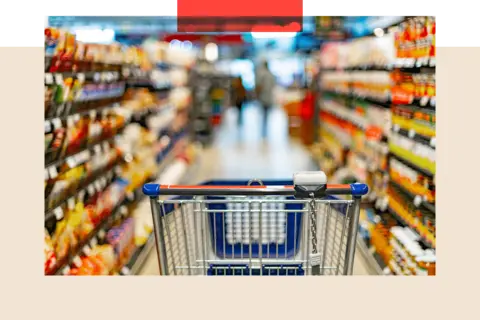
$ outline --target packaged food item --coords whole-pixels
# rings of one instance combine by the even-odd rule
[[[128,262],[135,248],[135,226],[133,218],[127,218],[122,224],[109,230],[107,234],[107,240],[109,244],[113,247],[116,258],[117,269],[124,265]]]
[[[47,230],[45,230],[44,247],[45,262],[44,263],[44,270],[45,274],[47,274],[51,272],[54,268],[57,262],[56,255],[52,241],[50,236]]]

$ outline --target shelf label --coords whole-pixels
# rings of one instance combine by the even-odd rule
[[[52,120],[53,125],[55,130],[61,128],[62,126],[61,120],[58,118],[56,118]]]
[[[98,192],[100,192],[102,189],[101,182],[98,180],[97,180],[94,182],[95,188],[97,191]]]
[[[413,201],[414,205],[417,207],[419,207],[421,205],[422,201],[422,200],[421,196],[417,195],[416,195]]]
[[[126,206],[121,206],[120,208],[120,212],[122,215],[123,216],[127,216],[128,214],[128,210]]]
[[[56,208],[53,211],[54,214],[57,220],[61,220],[64,216],[63,210],[60,206]]]
[[[73,264],[78,268],[82,266],[82,261],[79,256],[76,256],[73,260]]]
[[[67,205],[69,210],[73,210],[75,206],[75,198],[73,197],[69,198],[67,201]]]
[[[97,244],[97,241],[96,237],[93,237],[90,241],[90,245],[93,249]]]
[[[50,132],[51,130],[51,122],[48,120],[46,120],[45,123],[45,132]]]
[[[130,275],[130,272],[129,267],[128,269],[125,265],[121,270],[121,273],[124,275]]]
[[[89,254],[90,256],[91,250],[88,246],[89,245],[85,245],[83,249],[83,253],[88,256]]]
[[[72,156],[66,159],[66,161],[67,165],[71,168],[72,168],[76,167],[77,163],[77,162],[74,156]]]
[[[55,73],[55,80],[56,84],[62,84],[63,80],[63,77],[61,73],[57,73],[56,75]]]
[[[70,268],[69,266],[65,266],[63,270],[62,269],[62,274],[65,275],[66,275],[70,272]]]
[[[106,234],[104,230],[102,229],[98,232],[98,236],[101,240],[102,239],[104,238]]]
[[[49,170],[49,174],[51,179],[55,179],[58,175],[58,173],[55,165],[54,165],[50,167],[49,166],[48,172]]]
[[[77,75],[77,79],[81,82],[84,82],[85,81],[85,77],[84,73],[78,73]]]
[[[45,83],[49,85],[53,84],[53,77],[51,73],[46,73],[45,76]]]
[[[89,196],[93,196],[95,194],[95,190],[93,184],[91,184],[87,187],[87,191],[89,195]]]

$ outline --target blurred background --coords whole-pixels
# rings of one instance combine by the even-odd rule
[[[214,179],[290,179],[295,171],[322,170],[327,174],[329,183],[367,182],[371,191],[363,198],[354,274],[383,275],[435,275],[435,18],[428,17],[304,17],[302,33],[177,33],[177,17],[49,17],[45,32],[45,274],[72,275],[119,275],[158,274],[152,231],[153,224],[148,200],[142,195],[141,186],[148,182],[167,184],[195,184]]]

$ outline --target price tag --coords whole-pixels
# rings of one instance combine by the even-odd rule
[[[77,162],[74,156],[72,156],[66,159],[66,161],[67,165],[71,168],[72,168],[76,167],[77,163]]]
[[[83,190],[80,190],[78,194],[78,198],[80,202],[84,202],[86,192],[84,188]]]
[[[108,152],[110,149],[110,145],[108,141],[105,141],[103,144],[103,148],[105,152]]]
[[[418,195],[416,195],[413,201],[414,205],[417,207],[419,207],[421,205],[422,201],[422,197]]]
[[[75,199],[76,198],[72,197],[68,199],[67,202],[67,203],[69,210],[73,210],[75,206]]]
[[[102,188],[101,184],[99,180],[97,180],[93,183],[95,184],[95,189],[98,191],[96,192],[100,192],[102,189]]]
[[[436,147],[436,137],[432,137],[430,141],[430,146],[434,148]]]
[[[121,270],[121,273],[124,275],[130,275],[130,272],[129,267],[128,269],[125,265]]]
[[[69,127],[73,127],[74,125],[74,118],[71,116],[67,118],[67,126]]]
[[[62,84],[63,80],[63,77],[61,73],[56,73],[55,76],[55,80],[56,84]]]
[[[399,132],[400,128],[401,127],[397,124],[394,124],[392,129],[393,129],[394,132]]]
[[[98,82],[101,78],[101,74],[97,72],[93,75],[95,76],[93,77],[95,82]]]
[[[45,180],[48,180],[49,178],[49,173],[47,169],[45,169]]]
[[[98,238],[94,237],[90,240],[90,245],[93,249],[97,244],[97,239]]]
[[[411,129],[408,131],[408,137],[412,139],[414,138],[416,134],[415,130]]]
[[[58,118],[56,118],[52,120],[53,125],[55,130],[61,128],[62,126],[61,120]]]
[[[90,255],[91,251],[91,250],[88,246],[87,244],[86,247],[85,245],[82,251],[83,251],[83,252],[86,256]]]
[[[77,79],[81,82],[83,83],[85,80],[85,74],[83,73],[78,73],[77,75]]]
[[[98,232],[98,236],[101,240],[102,239],[104,238],[106,234],[104,230],[102,229]]]
[[[73,114],[73,118],[75,122],[79,121],[80,119],[80,115],[79,114],[75,114],[74,116]]]
[[[56,208],[53,211],[54,214],[57,220],[61,220],[64,216],[63,210],[60,206]]]
[[[106,177],[102,177],[100,180],[102,187],[103,188],[105,188],[107,184],[107,180]]]
[[[82,261],[79,256],[76,256],[73,260],[73,264],[78,268],[80,268],[82,265]]]
[[[49,85],[53,84],[53,77],[51,73],[46,73],[45,76],[45,83]]]
[[[382,211],[383,211],[387,210],[389,201],[388,197],[385,197],[381,203],[380,207]]]
[[[434,97],[433,96],[430,100],[430,105],[433,107],[437,106],[436,105],[436,98]]]
[[[120,211],[121,215],[123,216],[127,216],[128,214],[128,210],[126,206],[121,206]]]
[[[429,100],[429,98],[425,96],[424,98],[423,96],[420,100],[420,105],[422,106],[426,106]]]
[[[68,275],[70,271],[70,267],[69,266],[65,266],[63,270],[62,269],[62,274],[64,275]]]
[[[58,173],[56,167],[56,166],[52,165],[54,166],[49,167],[48,171],[51,179],[55,179],[58,175]]]
[[[50,132],[51,130],[51,123],[48,119],[46,122],[45,120],[45,133]]]
[[[430,58],[429,65],[431,67],[435,67],[436,65],[436,58]]]
[[[127,198],[129,201],[133,201],[134,199],[134,194],[135,193],[131,192],[127,194]]]
[[[95,190],[93,184],[91,184],[87,187],[87,191],[89,195],[89,196],[93,196],[95,194]]]
[[[93,149],[96,154],[102,153],[101,152],[101,145],[97,144],[95,145],[94,145]]]

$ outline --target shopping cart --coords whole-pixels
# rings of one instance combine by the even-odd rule
[[[369,192],[366,184],[327,185],[324,172],[304,172],[295,174],[292,181],[262,181],[255,179],[248,181],[212,181],[196,186],[183,186],[147,184],[143,188],[144,193],[150,197],[153,216],[155,240],[161,275],[316,275],[352,275],[361,196]],[[352,199],[337,199],[338,195],[350,195]]]

